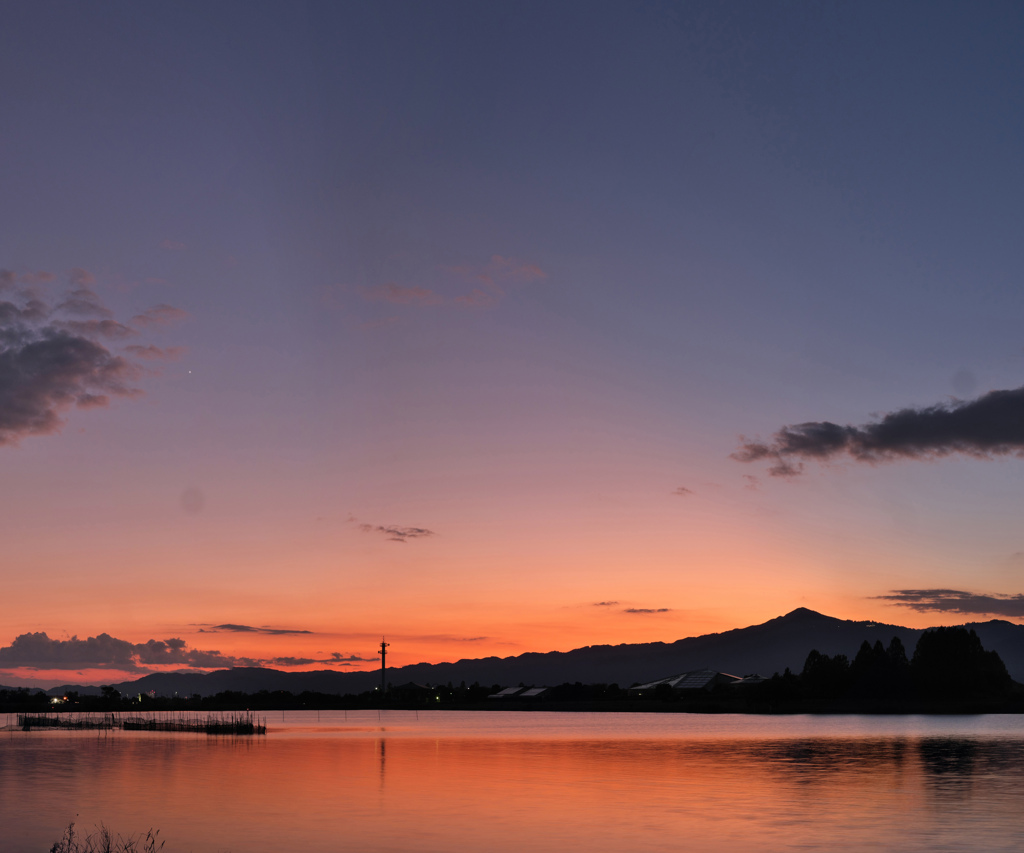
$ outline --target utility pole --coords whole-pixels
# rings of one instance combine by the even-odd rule
[[[385,642],[382,636],[379,653],[382,659],[381,674],[381,696],[385,696],[386,684],[385,678],[386,664],[386,649],[390,644]]]

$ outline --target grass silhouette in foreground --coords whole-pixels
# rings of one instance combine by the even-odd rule
[[[101,824],[94,832],[83,837],[76,833],[73,821],[68,826],[59,840],[52,845],[49,853],[155,853],[163,848],[165,841],[158,841],[159,831],[150,829],[143,835],[126,837],[119,835],[115,838],[107,827]]]

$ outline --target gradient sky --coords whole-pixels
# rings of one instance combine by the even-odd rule
[[[394,665],[683,637],[761,622],[802,605],[834,616],[921,626],[1024,616],[1024,462],[1024,238],[1024,10],[1019,3],[245,2],[7,2],[0,9],[0,572],[0,684],[105,683],[156,669],[258,663],[285,668],[373,668],[382,634]],[[881,436],[886,415],[910,426],[893,442]]]

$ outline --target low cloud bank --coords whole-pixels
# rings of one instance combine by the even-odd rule
[[[0,668],[18,668],[42,670],[105,669],[144,674],[166,667],[201,669],[220,669],[234,667],[269,666],[300,666],[312,664],[324,664],[330,666],[351,666],[357,663],[375,661],[376,657],[369,658],[335,651],[322,658],[277,657],[259,658],[226,655],[217,650],[191,649],[184,640],[177,638],[134,643],[113,637],[106,633],[84,639],[75,636],[66,640],[52,639],[44,632],[20,634],[9,646],[0,647]],[[307,631],[264,631],[261,633],[312,633]]]
[[[73,637],[67,640],[52,639],[44,632],[21,634],[8,646],[0,648],[0,666],[39,669],[67,669],[88,668],[111,669],[145,673],[158,666],[174,666],[196,668],[217,668],[256,665],[254,660],[224,655],[215,650],[210,651],[190,649],[182,639],[152,640],[138,644],[116,638],[106,633],[84,639]]]

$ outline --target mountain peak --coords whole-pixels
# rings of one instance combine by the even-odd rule
[[[794,621],[811,618],[828,618],[819,612],[803,607],[799,607],[779,618],[785,621]]]

